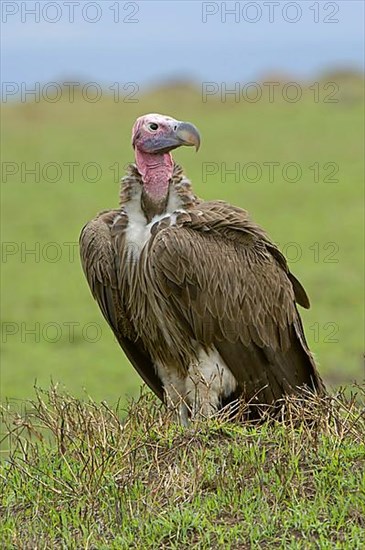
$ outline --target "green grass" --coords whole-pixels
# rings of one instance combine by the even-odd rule
[[[113,338],[90,294],[80,266],[77,250],[74,258],[69,258],[67,243],[76,243],[81,227],[99,211],[118,205],[119,177],[123,175],[123,166],[133,158],[130,142],[130,129],[136,117],[147,112],[161,112],[194,122],[202,132],[202,147],[197,155],[187,149],[174,152],[175,159],[182,163],[198,194],[206,199],[219,198],[246,208],[290,257],[292,270],[305,286],[311,298],[312,308],[302,313],[309,343],[319,362],[321,372],[330,386],[363,379],[362,361],[363,343],[363,151],[364,141],[362,125],[363,109],[361,101],[341,101],[335,104],[313,103],[312,94],[295,104],[261,101],[255,104],[239,103],[202,102],[198,91],[188,88],[166,88],[141,96],[137,104],[115,103],[108,97],[93,105],[78,98],[75,102],[8,104],[3,109],[2,162],[24,162],[28,166],[56,161],[63,169],[60,181],[53,183],[43,180],[34,182],[30,175],[24,183],[18,174],[2,184],[2,240],[20,251],[2,258],[2,321],[19,330],[15,335],[6,335],[3,324],[1,387],[2,398],[25,399],[32,395],[35,379],[43,388],[52,379],[80,398],[86,392],[98,400],[104,399],[111,404],[137,393],[140,381]],[[203,162],[226,163],[228,169],[237,163],[257,162],[263,169],[262,179],[255,183],[229,176],[223,183],[221,171],[203,182]],[[64,162],[99,163],[103,172],[99,181],[91,183],[83,179],[80,166],[75,169],[75,182],[69,182]],[[287,182],[281,175],[282,166],[289,162],[299,163],[303,177],[296,183]],[[87,323],[96,323],[102,332],[95,343],[86,340],[82,331]],[[338,182],[325,182],[323,167],[328,161],[338,165]],[[280,162],[274,182],[270,182],[263,162]],[[21,246],[30,248],[39,247],[39,258],[21,255]],[[315,183],[311,167],[316,162],[321,167],[320,181]],[[57,243],[60,261],[49,261],[55,252],[47,243]],[[72,343],[65,323],[77,323]],[[35,327],[39,322],[39,339],[24,332]],[[110,168],[115,162],[120,166],[117,179]],[[298,250],[301,257],[294,261]]]
[[[92,401],[80,401],[53,388],[47,392],[37,391],[37,396],[22,414],[5,410],[4,419],[8,427],[6,443],[11,453],[0,469],[0,536],[3,548],[35,548],[182,549],[186,548],[269,549],[363,549],[365,526],[365,446],[364,387],[357,387],[357,400],[344,397],[341,393],[326,399],[313,398],[304,403],[298,399],[289,399],[281,420],[261,424],[228,422],[218,418],[193,424],[187,429],[174,424],[149,393],[129,405],[125,422],[119,420],[120,411]]]

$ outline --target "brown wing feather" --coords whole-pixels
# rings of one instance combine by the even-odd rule
[[[249,219],[246,212],[221,202],[206,202],[189,212],[177,216],[176,225],[159,231],[158,226],[148,251],[150,275],[158,300],[166,302],[174,311],[177,320],[177,330],[184,328],[190,337],[208,347],[215,345],[244,392],[249,398],[264,388],[259,397],[270,403],[298,386],[306,385],[317,390],[324,389],[314,362],[307,346],[299,315],[294,300],[309,306],[309,301],[303,288],[289,272],[285,259],[276,247],[269,240],[265,233]],[[175,326],[169,326],[170,331],[176,330]]]
[[[121,347],[139,374],[159,398],[163,401],[163,388],[160,380],[156,373],[149,354],[145,351],[142,343],[134,332],[132,327],[128,320],[118,287],[118,275],[116,266],[121,255],[121,248],[125,244],[121,234],[124,230],[125,224],[121,223],[117,224],[119,231],[113,231],[115,236],[111,237],[111,227],[117,215],[121,220],[121,211],[113,210],[101,214],[84,227],[80,236],[80,250],[82,266],[93,296],[96,300],[106,320],[112,329]]]

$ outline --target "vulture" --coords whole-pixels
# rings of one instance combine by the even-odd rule
[[[220,200],[205,201],[195,196],[190,182],[179,165],[174,162],[170,151],[181,146],[195,146],[197,151],[201,142],[199,132],[193,124],[158,114],[149,114],[137,118],[132,131],[132,143],[136,162],[129,165],[121,183],[119,207],[101,212],[83,228],[80,237],[81,262],[92,294],[127,357],[147,385],[174,412],[177,420],[186,426],[192,419],[211,416],[240,399],[252,405],[274,405],[286,395],[300,393],[304,389],[321,394],[326,391],[306,341],[297,305],[309,309],[309,299],[303,287],[289,270],[286,260],[278,248],[244,210]]]

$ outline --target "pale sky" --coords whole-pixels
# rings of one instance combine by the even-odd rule
[[[114,82],[136,82],[141,86],[157,83],[162,80],[184,77],[197,81],[249,81],[274,70],[299,78],[312,77],[324,70],[341,67],[364,68],[364,4],[362,0],[329,2],[323,1],[276,2],[272,1],[242,2],[158,1],[152,0],[129,2],[107,1],[90,2],[89,1],[27,2],[2,1],[2,80],[6,82],[47,82],[71,77],[107,84]]]

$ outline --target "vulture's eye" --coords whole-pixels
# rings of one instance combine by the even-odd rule
[[[147,126],[149,126],[149,129],[154,131],[158,129],[158,124],[156,123],[151,123]]]

